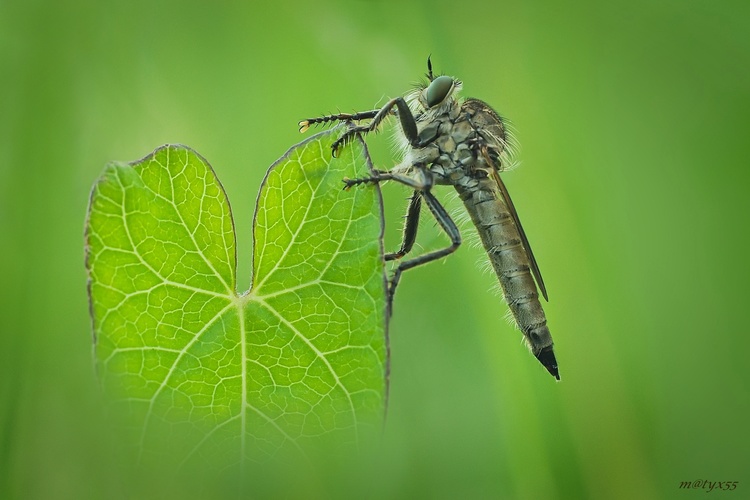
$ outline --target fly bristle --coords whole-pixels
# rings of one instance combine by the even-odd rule
[[[468,236],[467,239],[471,248],[484,249],[483,243],[477,231],[473,228],[468,228],[467,233]],[[467,221],[471,221],[470,216]]]
[[[476,266],[482,275],[490,274],[494,274],[494,269],[490,261],[485,254],[476,261]],[[496,285],[499,286],[497,283],[493,284],[493,289]]]
[[[446,195],[444,206],[458,228],[463,233],[464,228],[473,228],[473,224],[469,215],[460,199],[459,195],[455,190],[451,190]]]
[[[505,146],[504,149],[508,156],[511,160],[518,155],[520,148],[520,144],[516,137],[516,128],[512,122],[508,120],[503,120],[504,131],[505,133],[504,142],[503,140]]]
[[[411,93],[415,90],[419,91],[420,92],[427,88],[429,86],[430,80],[421,79],[420,80],[413,82],[410,86],[412,90]]]
[[[511,309],[506,309],[503,318],[506,322],[520,332],[521,330],[512,313]],[[505,297],[501,289],[501,295],[504,303],[508,304],[505,300]],[[524,339],[525,342],[525,336]]]

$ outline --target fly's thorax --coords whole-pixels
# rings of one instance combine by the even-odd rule
[[[498,155],[511,153],[510,137],[506,129],[504,121],[496,111],[483,101],[471,98],[464,101],[462,105],[462,111],[471,123],[474,129],[483,140],[492,153]]]
[[[415,114],[415,118],[419,140],[424,146],[417,148],[412,147],[400,127],[396,128],[396,139],[403,149],[403,160],[394,170],[401,173],[405,173],[415,165],[419,165],[421,169],[437,163],[448,166],[451,162],[445,156],[446,147],[450,148],[450,144],[445,144],[445,138],[449,136],[453,121],[460,114],[460,105],[457,101],[453,100],[450,105],[445,105],[438,108],[422,110]],[[432,172],[438,175],[434,180],[439,184],[447,184],[441,172]]]
[[[468,189],[476,189],[480,180],[488,177],[492,169],[501,169],[501,157],[506,149],[505,128],[499,115],[483,102],[475,99],[455,100],[433,109],[421,109],[415,116],[419,140],[424,146],[417,148],[412,148],[399,128],[399,140],[404,146],[403,162],[395,169],[401,173],[410,169],[412,165],[420,165],[430,170],[436,184],[445,184]]]
[[[493,167],[487,163],[487,159],[481,152],[487,141],[482,137],[481,132],[474,124],[463,106],[456,106],[453,113],[442,116],[422,128],[420,138],[425,142],[430,141],[426,149],[425,159],[438,183],[462,186],[469,189],[477,186],[479,180],[488,177],[489,171]]]

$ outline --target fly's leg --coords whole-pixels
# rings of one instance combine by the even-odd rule
[[[407,176],[392,172],[377,170],[373,170],[373,175],[369,177],[351,179],[347,178],[341,179],[345,185],[343,189],[348,190],[352,187],[362,184],[371,183],[375,184],[383,181],[392,180],[408,186],[418,191],[422,191],[428,189],[432,186],[432,179],[427,172],[420,169],[423,175],[424,179],[420,181]]]
[[[420,192],[421,197],[423,198],[431,212],[441,227],[451,239],[451,246],[438,250],[401,262],[395,271],[391,279],[388,294],[388,305],[389,311],[392,311],[392,303],[396,288],[399,282],[402,272],[415,267],[444,257],[456,251],[462,242],[459,230],[454,222],[450,217],[445,209],[438,201],[428,189]]]
[[[335,158],[338,148],[350,142],[355,135],[359,133],[365,134],[376,130],[382,121],[390,114],[394,113],[395,107],[405,136],[413,148],[420,148],[425,145],[419,137],[416,122],[413,115],[406,102],[401,96],[390,100],[380,109],[369,124],[365,126],[356,126],[349,129],[336,141],[332,145],[332,154]]]
[[[409,205],[407,211],[402,243],[400,248],[397,252],[386,254],[384,258],[387,261],[397,260],[401,258],[411,251],[415,242],[419,221],[422,198],[419,190],[415,190],[411,196]]]
[[[393,297],[402,272],[412,268],[444,257],[456,251],[462,241],[458,228],[445,209],[430,191],[433,184],[432,174],[423,168],[415,169],[422,174],[423,179],[419,180],[392,172],[374,171],[371,177],[356,179],[343,179],[346,185],[344,189],[348,189],[353,186],[365,183],[375,183],[387,180],[393,180],[413,188],[415,192],[412,197],[407,215],[407,223],[404,233],[404,240],[400,251],[386,256],[385,260],[394,260],[406,254],[412,248],[416,235],[421,202],[414,199],[422,198],[441,227],[451,240],[451,246],[401,262],[396,269],[390,281],[388,291],[388,311],[392,312]]]
[[[374,118],[380,110],[376,109],[371,111],[352,113],[353,114],[346,113],[342,113],[307,119],[303,120],[298,123],[300,132],[303,133],[312,125],[338,121],[359,121]]]

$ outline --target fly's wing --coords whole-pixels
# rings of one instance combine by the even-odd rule
[[[516,210],[508,192],[496,168],[491,169],[492,175],[496,182],[517,228],[522,241],[522,244],[527,254],[530,264],[532,273],[545,300],[548,301],[547,291],[537,263],[525,232],[522,226]],[[489,155],[485,155],[487,158],[489,161]]]
[[[529,260],[532,273],[543,297],[548,301],[548,295],[537,263],[527,237],[506,187],[499,174],[501,167],[499,159],[500,153],[507,149],[508,145],[505,128],[503,121],[497,112],[484,102],[477,99],[466,99],[462,107],[469,112],[472,124],[484,133],[479,134],[485,139],[486,143],[480,147],[480,152],[489,167],[488,172],[494,179],[517,228],[525,251]]]

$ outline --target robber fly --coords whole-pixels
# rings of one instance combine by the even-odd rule
[[[476,227],[500,283],[506,302],[531,351],[552,376],[559,380],[558,366],[553,349],[553,342],[539,297],[539,292],[547,300],[547,292],[535,258],[512,201],[500,175],[507,166],[508,135],[502,118],[489,105],[478,99],[456,97],[463,84],[451,76],[434,76],[429,57],[427,81],[405,96],[391,99],[382,108],[359,113],[331,115],[300,121],[300,131],[304,132],[310,125],[340,121],[353,122],[371,121],[365,124],[352,125],[332,145],[333,156],[355,136],[375,131],[388,116],[398,116],[407,151],[402,162],[389,171],[376,170],[370,178],[344,179],[345,189],[364,183],[375,183],[388,180],[399,182],[413,189],[407,212],[402,245],[399,251],[385,255],[385,261],[401,259],[412,249],[416,237],[421,205],[425,203],[451,241],[449,247],[399,262],[389,283],[388,302],[390,311],[394,294],[403,271],[449,255],[461,245],[461,236],[456,225],[432,193],[433,185],[453,185],[457,191]]]

